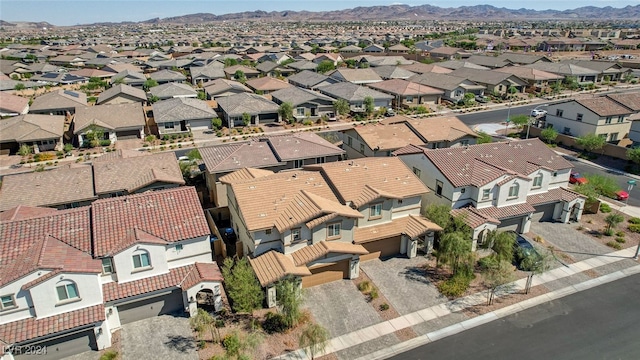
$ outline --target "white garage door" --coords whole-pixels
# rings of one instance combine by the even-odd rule
[[[30,344],[23,347],[29,349],[35,353],[31,354],[13,355],[16,360],[36,359],[41,360],[55,360],[93,350],[98,350],[94,330],[92,329],[87,330],[64,336],[43,342]],[[42,354],[38,351],[42,349]]]
[[[521,233],[521,229],[522,217],[517,217],[519,218],[514,218],[502,220],[501,221],[500,225],[498,226],[498,230],[503,231],[513,231],[517,233]]]
[[[182,313],[184,309],[182,294],[182,290],[178,289],[168,294],[150,298],[135,302],[117,306],[121,324],[124,324],[164,314],[175,314]]]
[[[189,120],[189,125],[190,123],[191,130],[206,130],[211,128],[211,120],[204,119],[200,119],[198,120]]]
[[[536,211],[535,212],[532,217],[532,221],[538,222],[551,221],[553,220],[553,216],[555,208],[555,203],[551,204],[549,204],[537,206],[534,207]]]

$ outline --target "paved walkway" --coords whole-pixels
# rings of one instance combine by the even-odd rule
[[[606,275],[571,285],[527,300],[420,335],[408,341],[390,346],[370,354],[359,354],[362,360],[381,359],[396,355],[410,349],[460,332],[468,329],[552,300],[556,299],[608,282],[640,272],[640,264],[634,262],[630,267],[610,273]],[[430,307],[401,316],[391,320],[385,321],[333,338],[328,342],[325,354],[334,353],[345,350],[368,341],[380,339],[399,330],[418,325],[434,322],[470,307],[486,303],[488,293],[482,292]],[[573,276],[589,270],[609,265],[633,257],[635,253],[635,247],[609,253],[557,268],[534,277],[532,286],[544,285],[563,279],[569,279]],[[497,297],[524,291],[526,279],[521,279],[504,286],[502,291],[497,292]],[[282,360],[297,359],[310,359],[302,349],[277,357]]]

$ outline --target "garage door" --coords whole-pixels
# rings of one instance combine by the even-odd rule
[[[348,278],[349,270],[349,258],[341,261],[323,266],[310,269],[312,275],[306,276],[302,278],[302,287],[306,288],[330,282]]]
[[[513,231],[517,233],[521,233],[521,229],[522,217],[516,217],[518,218],[514,218],[503,220],[501,220],[501,222],[498,228],[500,231]]]
[[[130,131],[126,131],[116,132],[116,137],[117,135],[118,140],[135,139],[141,138],[140,137],[140,131],[138,130],[128,130]]]
[[[259,117],[259,123],[267,123],[276,122],[278,119],[278,114],[276,113],[272,113],[270,114],[260,114]]]
[[[169,294],[146,299],[132,303],[118,306],[118,310],[121,324],[124,324],[152,317],[164,314],[182,313],[184,309],[182,294],[182,290],[178,289]]]
[[[535,212],[532,217],[532,221],[538,222],[551,221],[553,220],[553,216],[555,208],[555,203],[551,204],[547,204],[533,207],[535,208]]]
[[[190,123],[191,130],[206,130],[211,128],[211,120],[201,119],[199,120],[189,120],[189,125]]]
[[[382,258],[395,256],[400,253],[401,243],[401,236],[394,237],[385,239],[362,244],[369,252],[369,254],[363,255],[360,256],[360,260],[363,261],[379,258]]]
[[[92,328],[88,330],[64,336],[43,342],[30,344],[26,346],[35,351],[39,349],[46,349],[46,352],[32,354],[14,355],[16,360],[36,359],[41,360],[55,360],[93,350],[98,350],[97,347],[95,334]]]

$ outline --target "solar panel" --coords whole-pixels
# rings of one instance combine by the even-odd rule
[[[54,73],[46,73],[42,75],[42,77],[48,79],[57,78],[58,74]]]
[[[70,96],[77,98],[79,98],[79,94],[78,93],[67,90],[66,89],[63,93]]]

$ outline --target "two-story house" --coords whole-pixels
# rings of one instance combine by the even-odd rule
[[[407,146],[394,152],[422,181],[431,190],[422,202],[445,204],[452,207],[455,215],[463,215],[468,225],[474,230],[473,247],[484,242],[489,231],[497,229],[527,233],[532,221],[560,221],[565,223],[579,220],[584,206],[584,197],[566,188],[572,166],[570,162],[554,152],[538,139],[525,140],[474,145],[463,147],[440,149],[427,149],[413,145]]]
[[[0,338],[5,344],[3,351],[19,355],[20,348],[43,349],[42,359],[58,359],[89,350],[103,349],[110,346],[112,333],[126,323],[162,314],[185,313],[195,314],[199,303],[205,298],[218,309],[221,304],[221,274],[216,264],[211,260],[210,231],[194,187],[185,187],[129,196],[97,200],[90,206],[64,210],[20,206],[0,214],[0,300]]]
[[[220,183],[220,177],[243,168],[250,168],[250,172],[259,172],[259,170],[267,170],[274,172],[290,169],[299,169],[306,165],[320,163],[339,161],[343,159],[344,151],[314,133],[296,133],[294,134],[253,138],[246,142],[220,145],[198,148],[206,168],[205,173],[205,178],[211,201],[218,207],[226,207],[227,203],[226,185]]]
[[[545,127],[553,127],[559,133],[577,137],[583,136],[589,134],[595,134],[604,138],[609,142],[614,142],[622,139],[628,136],[632,122],[627,119],[635,111],[606,96],[571,100],[564,102],[552,104],[548,105],[545,123]]]
[[[435,231],[442,230],[420,215],[421,199],[428,190],[404,164],[396,158],[378,158],[353,160],[307,166],[302,170],[247,176],[246,172],[231,173],[221,178],[222,182],[228,185],[228,199],[232,225],[236,231],[243,248],[262,285],[266,288],[269,307],[275,305],[273,284],[287,275],[301,276],[303,288],[345,278],[352,279],[359,275],[359,261],[402,254],[411,257],[416,256],[419,240],[430,244]]]

